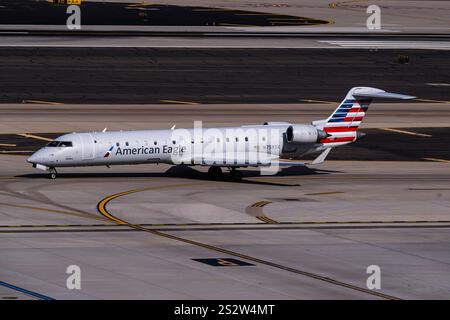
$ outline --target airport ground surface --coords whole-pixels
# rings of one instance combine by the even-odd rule
[[[193,103],[296,103],[306,99],[339,101],[351,87],[365,85],[417,96],[422,99],[448,100],[450,66],[448,64],[450,50],[428,50],[394,49],[379,50],[355,49],[336,50],[322,49],[256,49],[184,48],[1,48],[0,53],[0,102],[19,103],[25,100],[37,100],[62,103],[166,103],[170,101]],[[406,55],[409,59],[409,63],[401,63]]]
[[[269,32],[273,31],[290,32],[375,32],[366,28],[367,10],[368,5],[378,5],[381,9],[382,32],[448,33],[450,5],[447,1],[408,1],[376,0],[369,3],[365,1],[295,0],[269,0],[262,2],[258,0],[161,0],[154,2],[130,0],[98,0],[94,1],[83,1],[82,9],[83,15],[83,30],[96,29],[92,24],[107,25],[100,30],[147,30],[188,32],[194,30],[213,32]],[[4,21],[0,26],[0,30],[26,30],[31,33],[41,30],[61,30],[56,24],[65,24],[65,15],[64,6],[54,6],[42,0],[41,3],[21,1],[3,1],[0,14]],[[39,7],[39,14],[34,14]],[[19,11],[21,16],[13,13]]]
[[[180,298],[193,299],[298,299],[319,298],[360,299],[427,298],[448,299],[450,288],[450,237],[450,184],[448,148],[448,103],[415,102],[411,104],[373,104],[368,113],[365,131],[369,134],[353,146],[336,152],[342,161],[328,161],[314,168],[290,168],[275,176],[259,176],[259,171],[245,170],[243,182],[209,181],[205,168],[180,168],[163,165],[151,165],[98,168],[61,169],[59,179],[52,181],[26,163],[24,156],[0,154],[0,257],[0,298],[5,299],[51,298],[62,299],[103,299],[107,298],[148,299]],[[325,117],[335,105],[322,103],[282,105],[129,105],[99,106],[27,104],[2,105],[1,150],[35,148],[42,142],[41,137],[50,138],[60,132],[109,128],[118,129],[189,126],[194,119],[203,119],[208,126],[264,122],[268,120],[286,120],[300,123]],[[382,290],[366,291],[366,267],[376,264],[382,268]],[[82,290],[66,290],[66,267],[77,264],[82,269]],[[204,259],[213,264],[224,257],[252,265],[213,266],[195,259]],[[17,134],[32,133],[28,138]]]
[[[287,43],[285,39],[247,39],[129,38],[2,38],[0,54],[0,232],[0,299],[390,299],[450,299],[450,201],[449,146],[448,43],[424,39],[371,43],[363,39],[300,39]],[[208,180],[205,168],[185,168],[162,165],[61,169],[59,179],[52,181],[25,162],[26,154],[62,132],[78,131],[163,128],[191,126],[193,120],[202,120],[207,127],[282,121],[303,123],[327,117],[351,86],[366,85],[419,97],[413,103],[375,103],[370,109],[362,129],[369,135],[355,144],[335,151],[322,166],[286,169],[276,176],[260,176],[257,170],[244,170],[245,178],[240,182]],[[333,25],[313,27],[272,27],[269,31],[340,30],[365,30],[367,3],[315,1],[267,1],[262,7],[256,1],[169,1],[163,3],[225,7],[235,10],[251,10],[335,20]],[[448,2],[434,0],[430,6],[408,1],[377,1],[384,6],[383,23],[392,30],[436,32],[448,31]],[[381,269],[381,290],[366,290],[367,266],[378,265]],[[67,290],[67,266],[78,265],[81,269],[81,290]],[[215,49],[112,48],[125,46],[168,46],[195,47],[212,46],[240,47]],[[220,27],[220,31],[262,31],[256,27]],[[337,50],[291,48],[296,46],[341,48]],[[176,26],[165,31],[190,28]],[[387,47],[393,50],[367,50]],[[368,49],[348,50],[359,46]]]

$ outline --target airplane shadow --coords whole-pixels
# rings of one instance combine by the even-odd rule
[[[102,178],[182,178],[194,180],[202,180],[213,181],[206,172],[202,172],[188,166],[173,166],[164,172],[117,172],[95,173],[58,173],[58,179]],[[244,178],[239,181],[229,179],[227,174],[224,169],[224,177],[215,181],[231,183],[252,184],[263,185],[286,186],[299,186],[299,184],[288,184],[265,181],[248,180],[247,178],[266,177],[269,181],[271,177],[290,176],[299,176],[320,175],[336,173],[340,173],[341,171],[323,170],[305,167],[294,167],[284,168],[278,173],[274,175],[261,176],[259,170],[240,170],[243,174]],[[38,179],[48,179],[48,173],[32,173],[30,174],[16,175],[17,178]]]

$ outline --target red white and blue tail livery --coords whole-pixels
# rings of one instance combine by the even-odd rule
[[[379,89],[368,87],[355,87],[348,92],[345,98],[330,116],[325,120],[321,120],[313,122],[316,126],[324,131],[328,134],[328,137],[320,141],[326,148],[335,147],[355,141],[358,136],[357,131],[367,112],[370,105],[374,98],[407,99],[412,99],[412,96],[390,93]]]

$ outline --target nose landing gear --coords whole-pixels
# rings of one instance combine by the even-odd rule
[[[50,171],[49,176],[49,178],[53,180],[57,178],[57,172],[55,168],[52,168],[48,171]]]

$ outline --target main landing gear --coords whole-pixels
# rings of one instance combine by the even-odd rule
[[[208,174],[212,179],[217,180],[221,178],[222,176],[222,171],[221,167],[213,166],[211,166],[208,171]]]
[[[49,178],[53,180],[57,178],[57,172],[55,168],[52,168],[48,171],[50,171],[49,176]]]
[[[217,166],[211,166],[208,171],[208,174],[212,179],[217,180],[221,179],[223,175],[222,170],[222,168]],[[238,181],[242,180],[243,176],[242,172],[237,170],[235,169],[237,168],[231,168],[229,174],[230,179],[236,181]]]
[[[237,170],[234,168],[232,168],[229,174],[230,175],[230,179],[236,181],[241,181],[243,177],[243,175],[241,171]]]

